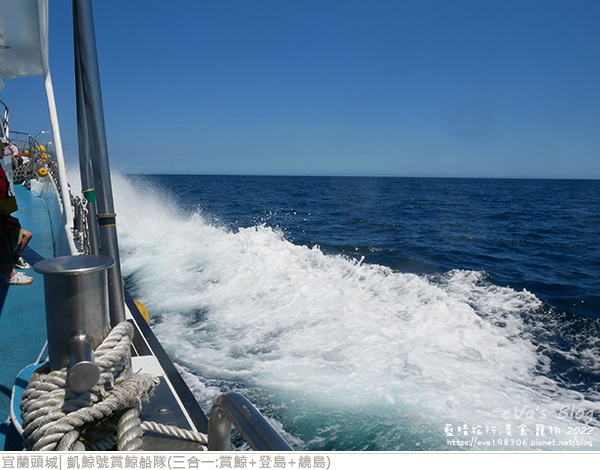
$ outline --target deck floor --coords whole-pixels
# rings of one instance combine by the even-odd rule
[[[2,282],[0,288],[0,424],[8,417],[11,391],[16,376],[21,369],[37,359],[46,341],[46,328],[44,302],[43,276],[31,268],[24,272],[35,279],[32,284],[23,286],[7,286]],[[19,219],[22,226],[34,234],[32,239],[23,256],[32,267],[39,260],[53,256],[53,243],[48,212],[44,201],[21,185],[14,187],[20,210],[13,215]],[[0,432],[0,451],[4,448],[4,436]]]

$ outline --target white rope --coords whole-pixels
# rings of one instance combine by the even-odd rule
[[[125,321],[115,327],[94,354],[95,362],[101,370],[99,383],[91,391],[76,391],[68,386],[66,368],[59,371],[38,370],[33,375],[27,388],[23,393],[21,405],[23,424],[25,449],[45,451],[58,450],[83,450],[83,446],[91,449],[108,445],[113,439],[105,433],[99,433],[93,429],[99,422],[111,429],[117,429],[121,440],[117,439],[117,450],[135,450],[141,448],[141,423],[138,419],[142,401],[147,401],[150,393],[158,383],[154,377],[146,374],[130,374],[128,367],[130,360],[130,346],[134,327]],[[117,426],[109,420],[127,416]]]
[[[148,431],[201,443],[201,450],[208,450],[208,437],[202,433],[150,421],[140,422],[141,401],[147,401],[152,391],[158,384],[158,379],[147,374],[132,374],[128,368],[130,362],[131,340],[133,333],[133,326],[125,321],[115,327],[94,353],[94,360],[100,369],[100,379],[91,391],[77,391],[69,387],[66,368],[51,372],[48,365],[35,372],[22,396],[21,408],[22,412],[25,450],[53,451],[104,451],[116,448],[123,451],[141,450],[143,432]]]
[[[119,421],[117,440],[117,448],[121,450],[133,450],[142,449],[142,440],[143,432],[140,417],[141,405],[136,408],[133,408],[125,412]]]
[[[207,435],[202,433],[162,424],[151,421],[145,421],[140,424],[143,431],[151,431],[162,434],[183,439],[197,442],[202,444],[202,450],[208,450],[208,439]]]
[[[128,368],[130,362],[131,340],[133,333],[133,326],[125,321],[115,327],[94,353],[94,361],[101,371],[99,381],[91,391],[77,391],[69,387],[66,368],[51,372],[48,365],[35,372],[22,396],[21,404],[25,450],[53,451],[101,451],[113,449],[116,445],[117,450],[132,451],[141,449],[143,432],[148,431],[201,443],[201,450],[208,450],[208,437],[202,433],[150,421],[140,422],[141,401],[147,401],[152,391],[158,384],[158,379],[147,374],[132,374]]]

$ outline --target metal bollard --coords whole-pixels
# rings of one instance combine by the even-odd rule
[[[51,368],[56,371],[68,366],[68,383],[74,390],[91,390],[98,381],[100,374],[98,366],[93,362],[93,351],[105,338],[110,330],[107,271],[114,263],[113,258],[97,255],[77,255],[47,259],[34,264],[34,270],[44,275],[44,286],[49,359]]]

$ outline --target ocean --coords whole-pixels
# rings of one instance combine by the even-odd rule
[[[153,329],[207,413],[219,393],[237,390],[254,403],[297,451],[453,451],[600,450],[600,181],[362,177],[127,175],[113,179],[123,274],[131,295],[149,309]]]

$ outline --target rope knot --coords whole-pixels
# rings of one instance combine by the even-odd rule
[[[159,381],[156,377],[146,374],[132,374],[130,369],[133,326],[125,320],[116,326],[94,353],[94,359],[101,372],[99,382],[89,391],[77,391],[68,386],[66,368],[53,372],[47,363],[32,375],[27,389],[23,392],[21,406],[23,422],[25,450],[44,451],[60,450],[109,450],[117,446],[117,450],[131,451],[141,449],[143,432],[140,419],[141,403],[147,401]]]

